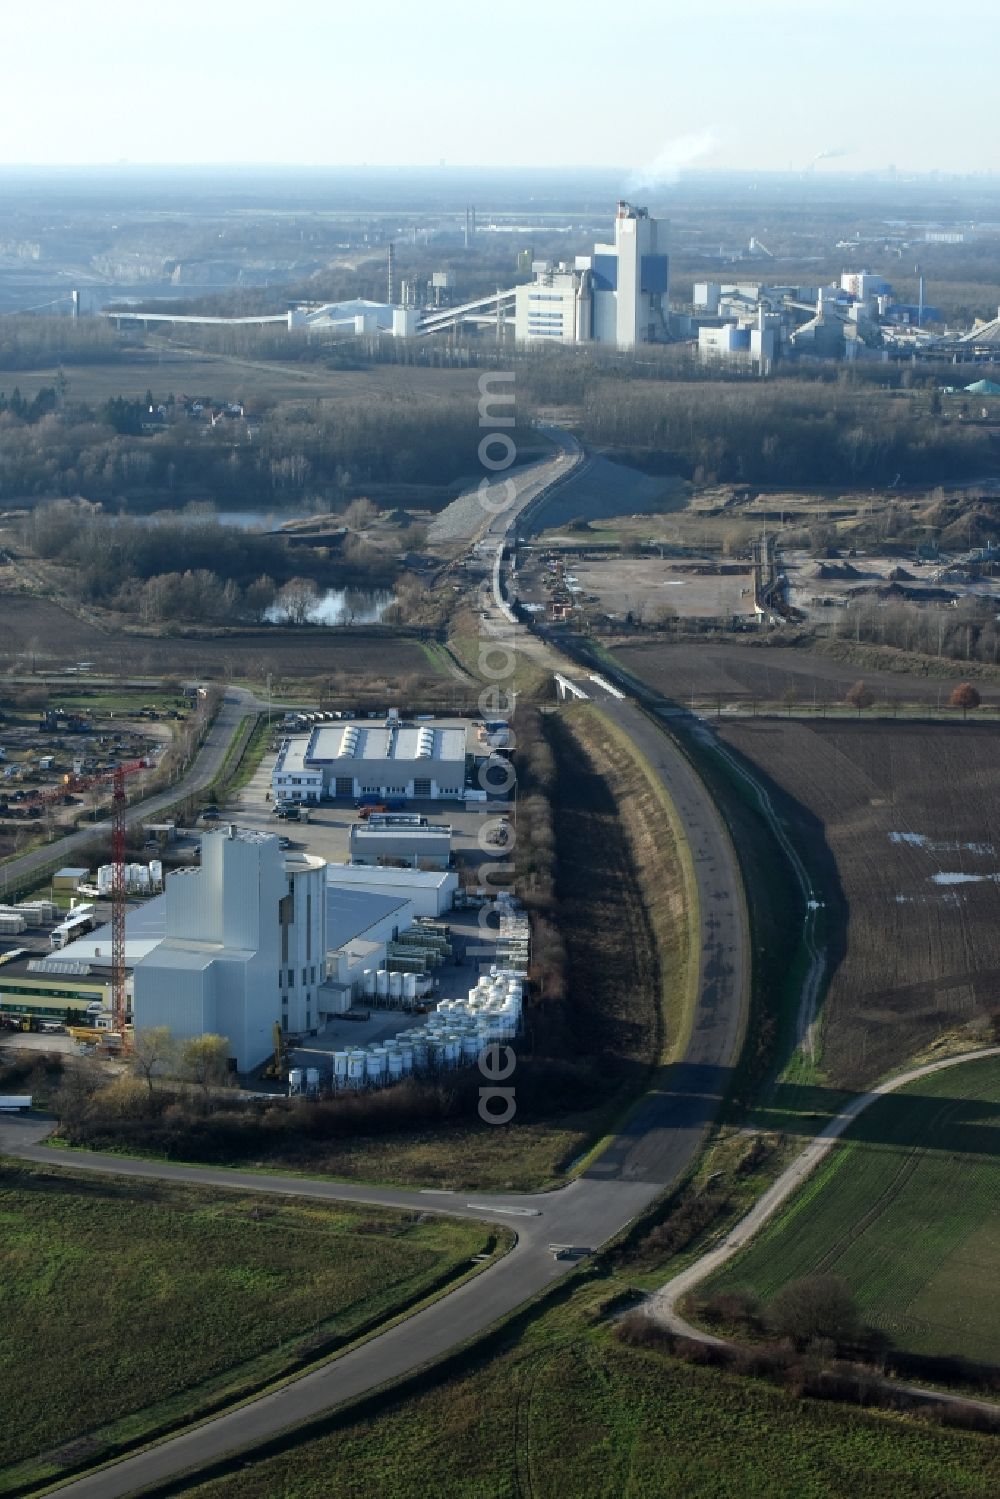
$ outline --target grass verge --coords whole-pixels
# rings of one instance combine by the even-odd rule
[[[600,1279],[583,1276],[527,1319],[515,1316],[472,1355],[267,1445],[247,1465],[245,1453],[200,1485],[193,1475],[182,1488],[204,1499],[257,1499],[260,1494],[285,1493],[308,1499],[328,1494],[334,1473],[337,1493],[348,1499],[370,1493],[374,1463],[380,1499],[410,1499],[430,1493],[446,1499],[512,1499],[529,1493],[535,1499],[659,1499],[681,1494],[687,1499],[830,1499],[840,1495],[877,1496],[890,1489],[921,1499],[959,1492],[971,1499],[993,1494],[995,1443],[986,1437],[939,1430],[917,1419],[864,1411],[841,1404],[805,1401],[767,1384],[618,1343],[606,1325],[607,1287]]]

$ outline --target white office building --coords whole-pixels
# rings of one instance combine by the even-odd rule
[[[210,1033],[227,1036],[236,1068],[244,1072],[260,1064],[273,1048],[273,1026],[280,1018],[290,1030],[309,1029],[317,1023],[317,990],[325,979],[326,943],[325,861],[298,854],[286,860],[275,836],[230,826],[203,835],[201,867],[173,872],[165,881],[165,937],[135,963],[133,1017],[137,1030],[166,1025],[178,1040]]]
[[[573,265],[541,261],[533,263],[534,282],[515,288],[515,337],[520,343],[596,343],[624,349],[667,339],[669,272],[666,222],[651,218],[646,210],[622,201],[617,206],[614,243],[594,245],[593,255],[577,257]]]

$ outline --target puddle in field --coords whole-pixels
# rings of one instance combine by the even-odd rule
[[[961,872],[940,872],[931,876],[932,883],[939,886],[952,886],[983,882],[1000,882],[1000,873],[982,874],[973,874]]]
[[[985,857],[993,856],[995,852],[993,845],[983,843],[936,840],[920,833],[891,831],[888,835],[890,843],[902,844],[936,853],[953,852],[965,852]]]

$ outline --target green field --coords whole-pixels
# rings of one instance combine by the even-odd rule
[[[493,1352],[488,1362],[443,1380],[431,1390],[372,1401],[363,1413],[330,1419],[321,1435],[289,1439],[286,1448],[193,1490],[199,1499],[326,1499],[377,1494],[386,1499],[639,1499],[884,1499],[891,1494],[917,1499],[996,1494],[996,1442],[989,1437],[946,1432],[908,1419],[802,1399],[761,1382],[684,1364],[655,1352],[625,1348],[572,1304],[551,1310]]]
[[[948,1068],[881,1100],[862,1115],[844,1142],[778,1218],[757,1236],[748,1250],[706,1284],[706,1291],[748,1288],[766,1302],[790,1280],[817,1272],[841,1275],[854,1290],[864,1321],[884,1331],[898,1348],[917,1353],[961,1356],[987,1363],[1000,1363],[1000,1299],[990,1292],[1000,1275],[1000,1059],[992,1058]]]
[[[486,1247],[487,1227],[374,1209],[295,1203],[280,1199],[4,1165],[0,1173],[0,1460],[0,1492],[13,1492],[30,1477],[57,1470],[77,1452],[98,1455],[115,1441],[134,1439],[185,1414],[195,1413],[281,1376],[420,1298]]]

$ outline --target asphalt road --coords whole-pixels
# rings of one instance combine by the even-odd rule
[[[287,1386],[59,1490],[82,1499],[115,1499],[247,1447],[417,1368],[479,1333],[573,1268],[571,1262],[554,1258],[550,1243],[594,1248],[611,1238],[660,1195],[693,1162],[725,1088],[741,1039],[748,979],[744,912],[735,855],[707,792],[674,744],[631,703],[604,703],[639,744],[675,800],[690,841],[698,874],[702,939],[699,997],[690,1040],[683,1059],[667,1071],[663,1084],[641,1102],[621,1132],[583,1176],[552,1193],[495,1195],[397,1190],[168,1164],[52,1149],[39,1142],[46,1128],[36,1121],[13,1119],[0,1122],[0,1150],[27,1160],[75,1170],[174,1181],[331,1201],[351,1201],[477,1217],[505,1224],[517,1233],[515,1249],[472,1281],[391,1330]]]
[[[476,1217],[505,1224],[517,1234],[516,1245],[503,1259],[415,1316],[287,1386],[59,1490],[82,1499],[116,1499],[243,1450],[350,1399],[410,1373],[485,1330],[573,1268],[573,1262],[554,1258],[551,1244],[595,1248],[612,1238],[678,1179],[695,1158],[723,1096],[739,1049],[747,1009],[749,961],[745,911],[735,851],[707,791],[675,743],[635,706],[591,689],[655,768],[676,806],[692,850],[697,879],[701,933],[699,988],[694,1021],[685,1054],[637,1106],[621,1130],[582,1177],[551,1193],[494,1195],[391,1189],[165,1164],[50,1149],[41,1143],[46,1127],[37,1121],[0,1120],[0,1151],[38,1163],[103,1174],[132,1176],[331,1201],[350,1201]],[[198,761],[199,786],[211,779],[240,716],[256,705],[231,688],[212,734],[225,737],[211,770]],[[516,626],[517,645],[558,669],[574,671],[550,646]],[[500,541],[536,493],[527,493],[479,533]],[[576,468],[583,456],[572,438],[560,433],[559,477]],[[490,612],[502,617],[499,596]]]
[[[697,1008],[684,1059],[669,1070],[667,1087],[647,1093],[622,1131],[587,1172],[590,1177],[656,1182],[665,1185],[675,1180],[694,1158],[728,1088],[743,1033],[749,998],[749,941],[742,883],[729,835],[703,783],[675,743],[633,703],[603,695],[589,681],[586,685],[604,712],[622,727],[659,776],[681,818],[693,861],[701,916],[701,943]]]
[[[151,819],[159,811],[174,805],[178,800],[207,786],[220,769],[231,741],[244,716],[267,709],[246,689],[229,687],[207,736],[186,773],[167,789],[132,805],[127,815],[128,824]],[[21,883],[27,876],[53,863],[69,860],[75,850],[101,836],[110,837],[111,821],[104,819],[4,863],[0,868],[0,877],[7,887]]]

